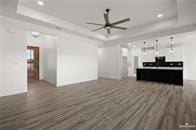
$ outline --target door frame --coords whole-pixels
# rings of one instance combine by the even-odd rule
[[[36,76],[35,80],[40,80],[40,50],[38,46],[27,46],[27,49],[34,49],[34,50],[38,50],[38,54],[37,55],[38,55],[38,61],[37,60],[38,68],[37,68],[38,69],[37,72],[38,74]],[[27,70],[27,80],[30,80],[28,79],[28,70]],[[29,62],[27,61],[27,62]],[[28,64],[28,63],[27,63]]]

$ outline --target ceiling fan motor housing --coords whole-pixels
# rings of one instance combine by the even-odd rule
[[[110,10],[108,7],[106,10],[107,14],[109,14]]]
[[[110,24],[109,15],[110,9],[108,8],[104,11],[107,11],[103,14],[104,16],[105,23],[104,24],[96,23],[86,23],[88,24],[100,26],[99,28],[92,30],[93,32],[96,31],[103,29],[106,29],[108,34],[112,33],[111,32],[112,27],[113,28],[117,29],[126,30],[127,28],[119,26],[116,26],[116,25],[130,21],[130,19],[128,18],[124,19],[111,23]]]

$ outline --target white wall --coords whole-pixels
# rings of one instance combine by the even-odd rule
[[[174,51],[173,53],[170,52],[170,48],[167,48],[159,49],[159,54],[156,56],[166,56],[166,61],[183,61],[183,58],[182,47],[176,47],[175,46]],[[146,55],[141,54],[141,62],[155,62],[155,55],[156,57],[155,52],[154,50],[147,50],[146,53]]]
[[[188,45],[183,48],[183,52],[184,66],[184,79],[195,80],[196,80],[196,44],[191,44],[193,45]]]
[[[54,84],[57,85],[57,45],[56,41],[57,43],[57,38],[52,36],[46,35],[46,41],[47,45],[45,45],[44,62],[44,79],[49,82]]]
[[[101,48],[100,47],[98,51],[99,61],[99,77],[111,78],[116,79],[121,79],[122,77],[122,55],[121,46],[119,45],[115,45],[117,46],[109,46]]]
[[[44,75],[45,71],[41,76],[49,81],[54,81],[55,61],[57,62],[58,70],[56,70],[56,85],[58,86],[86,81],[97,79],[98,75],[98,67],[97,46],[103,44],[103,43],[88,39],[63,33],[59,31],[41,26],[18,20],[0,16],[0,27],[4,26],[3,31],[1,36],[0,34],[0,40],[2,47],[0,45],[0,50],[8,50],[6,51],[0,51],[0,57],[2,53],[5,58],[1,59],[5,64],[3,64],[3,71],[0,75],[0,78],[3,74],[4,78],[0,80],[0,96],[4,96],[21,93],[22,92],[27,92],[27,73],[26,52],[27,38],[26,31],[31,30],[41,32],[45,34],[49,33],[53,33],[57,38],[57,46],[58,52],[56,52],[56,61],[55,58],[55,50],[53,50],[55,45],[53,42],[48,46],[46,57],[47,55],[46,61],[42,61],[47,64],[46,70],[52,70],[46,72],[46,78]],[[15,29],[14,34],[6,32],[9,27],[11,30]],[[49,37],[45,41],[53,41],[55,39]],[[49,65],[48,61],[52,61]],[[13,44],[13,47],[9,46]]]
[[[129,76],[135,76],[134,71],[134,56],[138,56],[138,67],[142,67],[142,57],[141,59],[142,54],[141,49],[137,48],[132,48],[131,50],[130,48],[129,54],[129,58],[130,56],[129,61],[129,69],[128,67],[129,73],[128,72]]]
[[[30,32],[27,32],[27,45],[30,46],[35,46],[39,47],[40,53],[40,75],[39,73],[40,78],[45,80],[56,85],[56,77],[57,69],[56,71],[57,57],[57,38],[54,36],[43,34],[41,33],[39,37],[33,37]]]
[[[92,80],[94,80],[98,78],[98,62],[96,41],[84,38],[66,34],[61,34],[63,35],[59,35],[58,39],[57,50],[57,86],[60,86],[70,84],[87,81]]]
[[[122,50],[122,56],[124,57],[128,57],[128,50],[129,52],[128,48],[123,47],[121,48]]]
[[[3,39],[2,40],[3,32],[3,28],[1,23],[0,26],[0,61],[2,59],[2,55],[3,53],[2,49]],[[4,64],[0,63],[0,94],[2,90],[3,92],[3,88],[2,85],[3,85],[2,83],[3,79],[2,81],[3,74],[2,76],[3,70],[3,65]],[[1,93],[0,96],[2,95]]]
[[[128,57],[123,56],[122,59],[122,77],[128,77]]]
[[[0,96],[4,96],[9,95],[20,93],[27,92],[27,71],[26,54],[26,36],[25,32],[17,29],[13,29],[13,28],[9,30],[8,27],[1,27],[5,24],[4,23],[0,23],[1,24],[0,28],[1,28],[3,32],[2,33],[0,39],[1,44],[0,48],[2,56],[0,60],[2,68],[0,75],[1,75],[1,86]]]

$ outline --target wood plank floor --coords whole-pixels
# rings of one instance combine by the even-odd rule
[[[29,90],[28,94],[22,94],[0,98],[0,130],[86,130],[90,129],[95,130],[174,130],[195,130],[194,125],[196,125],[196,81],[185,81],[184,86],[182,87],[171,85],[142,81],[138,82],[133,79],[129,78],[121,80],[116,80],[100,78],[101,79],[93,81],[56,88],[52,85],[46,82],[42,81],[33,82],[29,84]],[[183,125],[187,122],[190,128],[183,128],[184,126],[179,127],[179,125]]]

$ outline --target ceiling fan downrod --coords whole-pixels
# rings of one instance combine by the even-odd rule
[[[108,7],[106,10],[105,10],[108,15],[110,11],[110,10]]]

